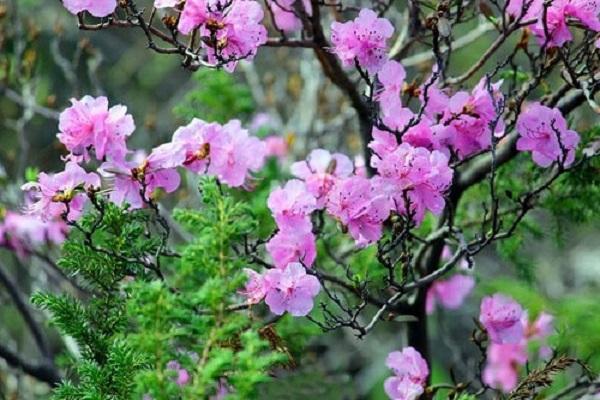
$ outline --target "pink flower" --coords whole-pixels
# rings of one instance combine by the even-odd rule
[[[214,141],[209,141],[210,145],[210,160],[207,173],[214,176],[223,183],[231,187],[239,187],[244,185],[251,172],[257,172],[263,166],[266,152],[266,148],[264,142],[255,137],[249,136],[247,130],[242,128],[239,120],[232,120],[222,126],[220,134],[222,138],[214,138]]]
[[[448,158],[442,153],[435,150],[431,152],[422,147],[416,148],[404,142],[394,151],[385,155],[377,165],[377,169],[381,179],[377,180],[379,189],[390,197],[397,212],[405,215],[411,213],[415,222],[421,222],[427,209],[438,216],[445,206],[444,194],[448,189],[452,181],[453,172],[448,165]]]
[[[222,6],[220,0],[187,0],[182,11],[179,19],[178,28],[179,32],[185,35],[189,34],[193,30],[199,27],[207,22],[210,16],[210,10],[214,10],[216,12],[224,7]]]
[[[209,43],[205,46],[208,54],[208,58],[211,63],[224,64],[224,69],[230,72],[234,70],[238,60],[243,59],[251,59],[256,55],[257,49],[267,41],[267,30],[261,23],[264,16],[263,8],[258,2],[249,0],[237,0],[232,2],[229,11],[223,16],[204,26],[201,31],[203,36],[208,38],[215,35],[217,43]]]
[[[384,390],[391,400],[415,400],[419,398],[424,391],[423,385],[414,382],[409,379],[410,378],[393,376],[386,379],[384,383]]]
[[[233,120],[222,126],[216,123],[209,123],[195,118],[187,125],[177,129],[173,136],[172,144],[183,151],[184,157],[183,166],[192,171],[199,174],[206,174],[214,176],[224,183],[231,187],[243,186],[250,175],[250,171],[258,171],[263,165],[266,152],[265,143],[256,138],[248,135],[248,131],[242,128],[239,120]]]
[[[567,23],[570,19],[576,20],[588,29],[596,32],[600,31],[600,21],[597,16],[600,12],[600,2],[597,0],[556,0],[547,8],[545,25],[543,19],[543,4],[539,5],[535,2],[534,11],[538,10],[539,19],[536,24],[531,27],[532,31],[537,38],[540,44],[546,44],[550,47],[560,47],[573,39],[573,35],[569,30]],[[549,38],[546,37],[546,30],[549,34]]]
[[[537,339],[539,340],[544,339],[551,335],[553,331],[553,325],[554,317],[546,312],[541,312],[536,320],[532,324],[528,324],[528,320],[524,321],[527,326],[526,336],[531,339]]]
[[[487,352],[487,362],[482,374],[483,382],[495,389],[499,389],[506,393],[514,389],[518,382],[518,367],[527,363],[527,354],[525,341],[518,343],[513,343],[503,344],[491,343]]]
[[[27,183],[21,188],[26,191],[34,191],[35,202],[26,209],[27,213],[39,216],[45,221],[49,221],[57,219],[67,213],[66,218],[72,221],[77,219],[81,216],[87,197],[85,191],[92,188],[100,188],[100,179],[98,175],[94,173],[88,173],[82,168],[74,162],[67,162],[64,171],[51,175],[40,172],[37,183]]]
[[[596,32],[600,31],[600,21],[599,17],[600,11],[600,1],[596,0],[570,0],[565,3],[564,10],[566,17],[571,17],[579,21],[584,26],[591,30]]]
[[[368,9],[362,9],[355,20],[343,23],[333,22],[331,26],[331,38],[333,46],[333,51],[341,60],[343,65],[347,67],[353,66],[356,60],[361,67],[366,69],[371,74],[377,73],[385,63],[387,58],[386,50],[387,44],[387,40],[392,36],[394,29],[391,23],[386,18],[378,18],[377,14],[372,10]]]
[[[484,297],[481,303],[479,320],[485,328],[492,343],[499,344],[509,344],[519,343],[524,337],[524,327],[521,321],[523,310],[520,305],[510,298],[497,293],[492,296]]]
[[[189,124],[178,128],[173,135],[172,143],[177,144],[185,153],[185,158],[183,166],[194,173],[203,174],[207,171],[211,153],[215,148],[224,147],[226,140],[226,135],[222,134],[220,125],[216,123],[208,123],[199,119],[194,118]]]
[[[265,155],[268,157],[275,157],[282,161],[288,154],[289,148],[288,139],[278,136],[269,136],[264,139],[266,150]]]
[[[386,366],[393,370],[394,374],[399,377],[407,377],[412,381],[421,384],[425,384],[429,373],[429,369],[425,360],[417,350],[409,346],[400,351],[391,352],[386,359]]]
[[[238,0],[233,2],[230,10],[220,23],[223,25],[223,29],[219,27],[216,31],[217,45],[207,45],[208,57],[210,62],[215,63],[225,63],[224,68],[230,72],[234,70],[238,60],[242,59],[251,59],[256,55],[257,49],[267,41],[267,29],[261,24],[264,14],[262,7],[258,2],[247,0]],[[209,31],[215,31],[206,26],[203,30],[205,37]]]
[[[493,135],[501,137],[504,133],[504,122],[497,112],[495,105],[503,103],[503,95],[499,89],[502,81],[491,85],[492,96],[486,85],[486,79],[484,76],[470,94],[463,91],[454,94],[450,99],[441,121],[447,131],[441,134],[447,138],[450,146],[458,153],[459,157],[464,158],[490,147]],[[496,121],[494,132],[490,131],[490,123]]]
[[[305,181],[307,189],[317,200],[317,206],[322,209],[325,205],[328,194],[337,180],[345,178],[350,176],[354,169],[352,161],[346,156],[340,153],[336,153],[332,154],[325,150],[321,149],[316,149],[309,154],[306,160],[294,163],[291,167],[291,171],[294,176]]]
[[[426,362],[418,351],[411,347],[406,347],[401,351],[390,352],[386,360],[386,364],[396,375],[385,380],[384,388],[389,397],[394,400],[415,400],[422,394],[429,374],[429,369]]]
[[[453,310],[459,308],[470,293],[475,285],[475,281],[473,277],[460,274],[457,274],[445,280],[438,280],[432,284],[427,293],[427,302],[426,306],[428,315],[434,311],[437,302],[439,302],[444,308]]]
[[[382,234],[382,223],[389,217],[390,205],[388,199],[383,195],[378,193],[377,189],[369,179],[357,176],[353,176],[344,180],[339,180],[330,192],[326,208],[329,213],[336,218],[348,229],[351,236],[355,239],[356,245],[362,247],[379,240]]]
[[[426,116],[423,116],[420,122],[414,126],[410,127],[404,134],[402,137],[402,141],[411,145],[414,147],[422,147],[428,150],[439,150],[447,156],[449,155],[447,149],[440,143],[445,141],[445,138],[439,135],[445,133],[445,131],[437,129],[439,126],[434,125]]]
[[[189,383],[190,377],[188,371],[180,366],[178,362],[174,360],[167,363],[167,369],[176,372],[176,376],[173,378],[178,386],[184,386]]]
[[[261,6],[257,1],[247,0],[223,1],[219,0],[188,0],[185,4],[178,25],[178,30],[184,34],[188,34],[196,28],[200,28],[200,33],[203,39],[203,46],[207,52],[209,62],[223,66],[229,72],[233,71],[239,59],[253,59],[258,47],[267,42],[267,29],[261,24],[264,14]]]
[[[314,298],[320,291],[320,284],[317,278],[311,275],[307,275],[303,266],[298,263],[291,263],[284,270],[276,269],[269,270],[264,277],[268,287],[265,302],[274,314],[281,315],[286,311],[295,316],[305,316],[312,310]]]
[[[284,187],[280,187],[271,192],[268,199],[268,205],[280,230],[295,230],[298,232],[309,232],[313,229],[310,219],[310,214],[316,209],[317,205],[316,199],[308,190],[305,183],[299,180],[294,179],[287,182]]]
[[[543,9],[543,0],[509,0],[506,10],[506,13],[511,16],[522,21],[526,21],[537,18],[538,16],[542,15]]]
[[[571,41],[573,37],[567,26],[567,17],[564,9],[565,1],[557,0],[555,5],[548,7],[546,14],[546,25],[549,36],[547,39],[546,34],[546,30],[542,18],[539,18],[537,23],[531,27],[531,30],[538,39],[538,43],[542,45],[546,44],[549,47],[560,47],[564,45],[564,43]]]
[[[433,120],[437,121],[440,116],[446,111],[450,98],[447,92],[447,89],[443,89],[439,87],[439,79],[436,79],[434,82],[428,85],[424,84],[420,87],[420,94],[419,96],[421,103],[425,104],[425,114]],[[428,77],[425,82],[427,83],[431,82],[432,77]],[[438,67],[434,67],[434,73],[437,68]],[[424,99],[426,95],[428,99]]]
[[[388,115],[392,113],[397,109],[401,107],[401,101],[400,97],[403,87],[406,74],[403,66],[398,61],[390,60],[385,63],[377,74],[378,79],[382,86],[381,90],[377,92],[376,97],[384,114]]]
[[[84,11],[88,11],[92,15],[96,17],[105,17],[113,13],[113,12],[117,6],[117,0],[63,0],[63,4],[66,9],[73,14],[77,14]]]
[[[107,162],[103,164],[101,169],[106,176],[114,178],[114,185],[109,197],[112,202],[118,205],[129,204],[131,209],[143,208],[152,197],[156,189],[161,188],[168,193],[172,193],[179,187],[180,177],[175,168],[182,165],[185,159],[185,151],[176,143],[166,143],[154,149],[150,155],[139,160]]]
[[[279,0],[275,1],[269,1],[268,4],[271,8],[276,26],[277,28],[286,32],[294,32],[302,29],[302,21],[297,17],[298,13],[294,7],[295,0]],[[303,0],[302,3],[308,17],[312,15],[312,6],[309,0]]]
[[[15,239],[28,245],[42,245],[47,243],[52,244],[61,244],[65,239],[66,234],[68,231],[68,227],[64,222],[59,220],[49,221],[44,221],[34,216],[8,211],[4,217],[2,224],[5,233],[11,236],[11,240]]]
[[[373,127],[372,134],[373,140],[367,145],[373,152],[371,160],[371,167],[377,168],[382,158],[394,152],[398,147],[398,142],[395,135],[393,133]]]
[[[267,283],[263,276],[253,270],[248,268],[244,268],[244,272],[247,274],[248,278],[244,289],[239,292],[242,295],[247,298],[248,304],[258,304],[265,296],[268,289]]]
[[[2,222],[0,224],[0,245],[8,248],[14,251],[21,258],[26,257],[28,252],[36,247],[48,244],[61,244],[65,239],[69,227],[62,220],[52,220],[44,221],[36,216],[16,213],[11,211],[7,211]]]
[[[552,355],[552,349],[547,344],[547,338],[552,334],[554,329],[553,325],[554,317],[546,312],[541,312],[536,320],[531,323],[529,322],[527,313],[525,313],[522,319],[522,323],[525,328],[525,335],[528,341],[533,340],[539,341],[541,345],[539,351],[539,356],[543,359],[549,359]]]
[[[404,131],[415,115],[408,107],[401,107],[394,109],[387,113],[385,111],[382,115],[382,121],[385,126],[390,129],[394,131]]]
[[[520,136],[517,142],[517,149],[520,151],[531,151],[533,160],[537,164],[542,167],[549,167],[554,161],[559,162],[565,166],[569,166],[573,163],[575,156],[575,151],[580,139],[578,134],[574,131],[568,129],[566,121],[558,109],[551,109],[538,103],[531,103],[519,117],[517,121],[517,130]]]
[[[128,114],[126,106],[118,105],[108,109],[108,99],[104,97],[93,98],[88,95],[79,100],[71,99],[72,105],[61,113],[59,121],[59,127],[60,133],[56,136],[75,157],[82,156],[85,160],[89,159],[88,151],[93,147],[97,159],[102,160],[107,156],[114,159],[124,157],[127,152],[125,141],[135,128],[133,118]]]
[[[316,257],[316,240],[314,235],[309,231],[305,231],[294,229],[286,229],[279,232],[270,239],[266,246],[266,248],[274,261],[277,268],[285,268],[290,262],[300,262],[306,267],[311,267]]]

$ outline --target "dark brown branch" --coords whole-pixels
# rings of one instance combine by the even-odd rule
[[[5,287],[19,312],[28,327],[43,358],[43,362],[39,365],[31,363],[20,358],[19,356],[9,349],[0,345],[0,357],[4,358],[11,366],[22,369],[26,373],[51,385],[56,386],[60,380],[60,376],[56,367],[54,364],[43,333],[34,318],[28,306],[22,297],[14,282],[10,279],[6,273],[6,267],[0,263],[0,282]]]
[[[312,32],[314,45],[314,51],[320,63],[325,74],[349,99],[359,118],[359,126],[367,169],[371,176],[374,172],[368,161],[370,158],[370,151],[367,145],[371,141],[372,117],[370,109],[357,89],[355,84],[346,73],[341,66],[335,55],[328,51],[330,45],[325,36],[321,22],[321,17],[318,0],[312,0],[313,15],[310,19],[310,26],[305,26],[306,29]]]
[[[0,262],[0,282],[6,289],[30,331],[40,352],[46,357],[50,355],[45,338],[40,328],[34,318],[26,302],[23,298],[16,285],[9,277],[6,273],[6,266]]]
[[[60,382],[61,378],[56,367],[51,363],[33,364],[23,359],[13,351],[1,344],[0,345],[0,357],[4,359],[10,366],[17,368],[29,375],[39,380],[48,384],[53,387],[57,386]]]

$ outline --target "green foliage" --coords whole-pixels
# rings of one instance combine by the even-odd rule
[[[535,264],[531,258],[524,257],[521,250],[525,239],[525,236],[522,229],[517,229],[514,235],[501,241],[497,242],[496,249],[500,257],[511,264],[514,267],[518,277],[530,284],[535,281]]]
[[[519,68],[514,69],[506,69],[501,71],[499,75],[501,79],[517,83],[517,84],[521,84],[531,78],[529,73]]]
[[[596,221],[600,218],[600,158],[597,157],[585,160],[577,169],[577,173],[568,173],[562,176],[552,187],[551,195],[547,197],[543,203],[543,206],[548,209],[557,221],[557,225],[562,225],[567,221],[578,224]],[[600,128],[597,127],[598,135],[600,135]]]
[[[190,120],[196,117],[201,118],[209,122],[215,122],[224,123],[234,118],[243,119],[248,116],[253,112],[254,108],[252,97],[250,92],[246,85],[238,84],[232,75],[223,71],[206,69],[203,69],[195,73],[194,77],[198,84],[196,88],[188,93],[182,103],[175,107],[174,111],[177,116],[185,120]]]
[[[37,168],[33,167],[27,167],[25,171],[25,181],[28,182],[33,182],[37,181],[38,177],[39,171]]]
[[[54,392],[54,399],[138,399],[147,394],[156,400],[180,398],[207,398],[215,394],[220,386],[230,388],[229,399],[255,398],[258,385],[268,380],[268,372],[273,365],[288,358],[283,353],[271,351],[272,341],[263,339],[262,325],[247,312],[229,310],[240,306],[237,292],[247,279],[243,271],[247,261],[233,250],[258,226],[249,207],[225,194],[213,179],[204,179],[201,183],[203,206],[201,210],[176,210],[175,219],[193,234],[194,239],[175,255],[166,249],[166,234],[160,217],[153,208],[131,212],[103,202],[99,197],[94,203],[96,207],[81,220],[64,246],[60,267],[69,273],[78,276],[90,291],[88,298],[80,300],[68,295],[37,293],[32,302],[51,313],[54,326],[75,340],[82,355],[69,359],[73,374]],[[189,383],[180,387],[176,382],[177,372],[166,366],[174,360],[190,374]]]
[[[49,311],[53,317],[51,322],[64,334],[72,337],[78,345],[81,357],[72,359],[71,363],[77,377],[77,382],[65,381],[54,393],[54,399],[127,399],[131,395],[135,375],[146,367],[147,358],[122,338],[127,330],[126,299],[120,290],[121,282],[128,276],[137,272],[145,275],[138,257],[150,251],[157,251],[157,240],[143,238],[144,227],[148,220],[147,214],[143,212],[128,213],[109,203],[104,204],[101,198],[97,198],[95,211],[83,218],[73,231],[63,248],[63,255],[58,264],[71,274],[79,276],[90,291],[90,297],[84,301],[68,295],[61,295],[37,293],[31,298],[34,304]]]

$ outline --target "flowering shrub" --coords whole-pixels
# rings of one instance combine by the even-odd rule
[[[27,259],[45,245],[63,245],[57,267],[80,286],[81,295],[40,291],[32,296],[33,304],[49,313],[51,322],[77,349],[64,361],[69,373],[59,374],[52,359],[44,376],[58,399],[230,399],[269,398],[262,391],[269,379],[286,379],[282,369],[295,367],[307,323],[326,331],[344,329],[361,339],[393,320],[403,350],[390,352],[384,364],[393,372],[379,388],[392,400],[442,397],[462,399],[507,394],[514,399],[533,398],[553,382],[552,375],[578,365],[575,389],[597,390],[597,379],[583,361],[548,339],[555,334],[553,310],[530,310],[505,293],[486,290],[470,337],[480,361],[457,378],[453,370],[446,383],[432,382],[436,355],[429,348],[427,315],[453,312],[481,292],[475,258],[494,243],[511,243],[523,226],[535,231],[527,218],[535,207],[557,212],[554,188],[564,188],[567,196],[585,188],[597,196],[598,131],[577,132],[567,115],[581,105],[598,109],[593,96],[599,88],[597,42],[599,2],[515,0],[480,6],[498,37],[474,65],[458,76],[452,66],[453,34],[464,22],[466,4],[411,2],[406,10],[407,28],[385,17],[392,4],[373,4],[371,8],[307,1],[201,0],[157,0],[146,10],[132,1],[63,1],[64,8],[76,15],[80,29],[139,28],[151,49],[161,54],[179,54],[186,69],[211,68],[255,73],[250,62],[273,46],[313,50],[324,73],[347,100],[358,123],[361,154],[311,142],[306,157],[294,157],[290,139],[273,130],[259,113],[252,125],[226,112],[250,114],[251,108],[239,105],[249,93],[229,87],[217,94],[237,105],[204,118],[196,108],[207,105],[207,97],[191,95],[177,110],[186,122],[150,151],[134,147],[136,124],[128,108],[102,96],[76,98],[57,116],[63,166],[61,172],[40,172],[22,186],[25,198],[23,213],[7,212],[0,227],[0,245]],[[538,93],[556,65],[561,67],[565,84],[554,93]],[[425,69],[414,70],[408,55],[415,42],[427,49],[411,56],[432,61]],[[189,188],[200,201],[171,206]],[[494,65],[491,57],[507,42],[507,55]],[[234,86],[234,78],[219,76],[226,86]],[[522,36],[516,45],[509,39],[516,31]]]

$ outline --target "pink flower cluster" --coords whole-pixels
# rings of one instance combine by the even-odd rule
[[[504,101],[500,87],[503,81],[488,85],[484,76],[471,92],[460,91],[451,96],[448,100],[448,106],[444,109],[440,122],[442,126],[441,130],[442,144],[447,145],[462,158],[469,156],[490,147],[493,136],[501,137],[504,133],[504,123],[496,107]],[[489,124],[495,124],[493,132]]]
[[[17,213],[8,210],[0,223],[0,246],[14,251],[19,257],[23,258],[38,247],[48,244],[60,245],[64,241],[69,228],[63,221],[57,220],[44,221],[35,216]]]
[[[278,228],[278,232],[267,243],[266,248],[274,262],[276,269],[261,275],[255,272],[249,272],[250,279],[244,292],[250,303],[257,303],[264,297],[274,313],[282,310],[279,302],[269,303],[279,297],[268,296],[268,288],[273,286],[273,282],[290,273],[290,266],[295,265],[310,269],[316,258],[316,240],[310,215],[316,210],[324,209],[346,227],[359,246],[366,245],[381,238],[383,221],[389,216],[390,204],[386,196],[378,194],[373,180],[353,174],[354,165],[349,158],[341,154],[333,154],[319,148],[310,153],[306,160],[294,163],[291,167],[292,174],[301,179],[293,179],[272,191],[268,199],[268,204]],[[293,274],[304,276],[305,272],[293,267]],[[314,276],[306,276],[305,280],[313,280]],[[319,292],[315,290],[313,296]],[[317,287],[312,284],[311,288]]]
[[[534,322],[530,322],[526,311],[512,299],[499,294],[482,299],[480,317],[480,321],[487,331],[490,342],[487,352],[487,361],[483,374],[483,382],[504,392],[509,392],[516,387],[518,380],[518,367],[523,365],[528,361],[527,346],[529,341],[535,340],[543,343],[548,336],[552,334],[553,329],[552,325],[553,317],[543,311]],[[545,358],[551,355],[550,349],[544,345],[540,351],[540,356]]]
[[[491,146],[493,136],[501,137],[504,133],[504,126],[499,107],[505,99],[500,91],[501,81],[488,85],[484,77],[471,92],[459,91],[451,95],[437,86],[438,82],[428,82],[419,89],[421,102],[425,107],[418,123],[413,122],[419,117],[408,108],[403,106],[401,97],[405,83],[406,72],[400,63],[390,60],[385,63],[377,75],[380,86],[375,96],[380,105],[382,128],[375,127],[372,132],[375,142],[372,147],[377,154],[397,147],[397,137],[391,132],[402,132],[401,142],[417,147],[422,147],[430,151],[437,150],[448,156],[455,155],[461,159],[487,149]]]
[[[27,207],[29,213],[38,215],[48,221],[64,217],[74,221],[80,216],[87,200],[87,190],[100,188],[101,181],[98,174],[85,171],[79,164],[90,162],[92,153],[98,161],[104,161],[98,170],[111,183],[109,199],[117,205],[129,204],[132,209],[144,207],[159,188],[170,194],[179,187],[180,177],[177,168],[182,167],[198,174],[209,175],[232,187],[240,187],[246,184],[252,172],[258,171],[263,165],[266,152],[265,143],[255,137],[250,136],[238,120],[233,120],[224,125],[209,123],[196,119],[186,126],[179,128],[174,134],[171,142],[158,146],[147,156],[141,151],[133,152],[127,149],[126,140],[134,130],[133,118],[127,114],[125,106],[116,106],[109,109],[107,99],[103,97],[97,98],[87,96],[80,100],[72,100],[73,105],[61,113],[58,138],[70,152],[64,172],[51,175],[41,172],[37,183],[24,184],[23,189],[32,192],[34,203]]]
[[[109,108],[109,103],[106,97],[94,98],[90,96],[86,96],[79,100],[71,99],[72,106],[62,112],[59,119],[59,132],[57,136],[60,141],[68,150],[72,159],[89,161],[90,157],[89,152],[93,150],[97,159],[102,160],[108,156],[112,158],[121,158],[127,153],[126,140],[135,130],[135,125],[132,116],[128,114],[125,106],[120,105]]]
[[[471,92],[461,91],[452,94],[438,86],[438,82],[432,81],[426,83],[418,90],[425,113],[415,114],[410,108],[403,106],[401,96],[408,85],[405,84],[406,72],[399,62],[387,59],[386,42],[393,32],[393,27],[385,18],[378,18],[374,11],[363,9],[355,20],[344,23],[334,22],[331,27],[333,50],[345,66],[357,65],[376,77],[375,98],[380,106],[382,126],[375,127],[372,134],[380,149],[397,146],[396,137],[381,139],[384,133],[402,133],[401,142],[432,151],[437,150],[449,157],[454,155],[461,159],[490,148],[494,136],[499,137],[503,136],[505,127],[501,115],[504,97],[500,89],[502,82],[490,83],[484,76]]]
[[[393,35],[394,28],[388,19],[378,17],[375,11],[368,9],[362,9],[356,19],[343,23],[333,22],[331,26],[331,39],[333,46],[333,51],[341,60],[343,65],[347,67],[354,66],[356,62],[361,67],[371,74],[376,74],[387,60],[387,40]]]
[[[308,190],[304,182],[295,179],[289,181],[282,187],[277,188],[269,195],[268,204],[279,230],[269,241],[266,245],[267,250],[274,262],[275,268],[267,271],[262,275],[248,269],[249,280],[243,293],[251,304],[260,302],[263,298],[273,313],[280,315],[287,311],[294,316],[305,316],[312,310],[314,297],[320,292],[320,285],[317,277],[306,274],[306,268],[310,268],[316,259],[316,239],[312,231],[312,223],[309,216],[317,207],[317,200]]]
[[[552,163],[557,162],[567,167],[573,163],[575,156],[575,151],[579,143],[580,138],[577,132],[568,129],[567,123],[559,109],[555,108],[551,109],[538,103],[532,103],[527,106],[525,110],[521,113],[517,121],[517,130],[520,136],[517,142],[517,149],[521,151],[531,151],[533,160],[537,164],[542,167],[549,167]]]
[[[564,44],[573,40],[573,35],[569,28],[569,24],[574,25],[579,24],[592,31],[600,32],[600,1],[596,0],[554,0],[544,12],[544,2],[540,0],[511,0],[507,8],[507,13],[515,18],[523,17],[522,20],[527,21],[532,19],[536,20],[531,27],[531,30],[537,38],[540,45],[546,45],[549,47],[562,47]],[[527,12],[523,14],[523,9],[527,6]]]
[[[255,56],[257,49],[267,41],[267,29],[261,24],[264,14],[261,4],[252,0],[187,0],[179,19],[178,30],[186,35],[199,28],[202,44],[207,52],[209,62],[223,66],[228,71],[232,72],[240,59],[251,59]]]
[[[63,0],[63,4],[66,9],[73,14],[77,14],[86,11],[92,15],[96,17],[105,17],[113,13],[117,5],[117,0]]]
[[[312,223],[309,216],[317,207],[316,198],[308,191],[304,182],[295,179],[287,182],[284,187],[276,188],[270,195],[267,203],[273,215],[279,230],[267,243],[266,248],[274,261],[276,267],[285,268],[290,262],[299,262],[307,267],[311,267],[316,257],[316,239],[312,232]]]
[[[307,191],[316,198],[318,208],[323,208],[326,204],[328,196],[334,185],[341,179],[347,178],[352,175],[354,168],[352,161],[346,156],[340,153],[336,153],[332,154],[325,150],[321,149],[316,149],[311,152],[305,161],[301,161],[294,163],[291,167],[292,174],[305,182]]]
[[[311,211],[315,209],[325,209],[327,213],[339,221],[355,240],[357,246],[364,246],[378,240],[382,233],[382,224],[388,217],[390,209],[390,203],[388,197],[379,190],[374,179],[369,179],[362,175],[353,174],[354,170],[354,164],[347,156],[338,153],[332,154],[320,148],[311,152],[305,161],[296,162],[291,167],[292,174],[305,181],[295,185],[301,190],[306,190],[305,194],[314,200],[315,204]],[[310,224],[310,220],[305,214],[304,222],[294,221],[290,224],[283,221],[278,221],[278,226],[286,225],[298,227]]]
[[[447,156],[436,150],[431,151],[423,147],[415,147],[407,143],[395,146],[395,137],[390,133],[382,131],[374,131],[374,141],[369,145],[375,152],[371,163],[377,170],[379,175],[376,179],[378,191],[387,194],[396,212],[402,215],[411,216],[414,221],[421,222],[427,209],[438,216],[445,206],[444,194],[449,188],[452,182],[453,172],[449,166]]]
[[[384,388],[387,395],[393,400],[415,400],[423,394],[429,373],[429,369],[426,362],[418,351],[411,347],[406,347],[401,351],[394,351],[389,354],[386,360],[386,365],[393,371],[394,376],[387,378],[384,384]]]
[[[82,212],[87,199],[86,191],[100,187],[100,177],[94,173],[88,173],[74,161],[66,162],[65,171],[49,175],[43,172],[38,175],[38,182],[33,182],[23,185],[22,189],[29,192],[33,198],[33,203],[27,207],[26,211],[41,218],[45,221],[52,221],[63,217],[72,221],[78,219]]]
[[[127,203],[133,208],[141,208],[159,187],[169,193],[176,190],[180,183],[180,177],[176,169],[181,166],[197,174],[214,176],[223,183],[233,187],[240,187],[246,183],[251,171],[257,171],[262,167],[266,150],[263,142],[256,138],[249,136],[248,131],[242,128],[239,121],[233,120],[224,125],[208,123],[195,118],[191,123],[176,130],[171,141],[155,148],[148,157],[140,156],[138,152],[130,162],[125,159],[110,161],[103,164],[102,169],[106,175],[114,175],[114,189],[111,194],[111,200],[120,205]]]
[[[339,153],[333,154],[321,149],[313,150],[305,161],[296,162],[291,167],[292,175],[303,180],[294,179],[271,193],[268,203],[280,231],[267,243],[267,249],[279,268],[292,261],[299,261],[310,267],[315,257],[314,240],[310,215],[313,211],[323,209],[340,223],[354,239],[357,246],[366,246],[381,239],[384,221],[389,217],[391,211],[410,216],[417,222],[422,221],[426,209],[439,214],[445,205],[444,196],[452,181],[452,171],[449,167],[447,157],[439,151],[430,151],[421,147],[414,147],[406,143],[398,145],[393,135],[379,130],[370,146],[375,152],[372,162],[379,174],[371,179],[354,172],[354,165],[348,157]]]
[[[175,132],[172,142],[177,149],[178,155],[184,155],[183,166],[194,173],[205,174],[217,177],[221,182],[233,187],[241,187],[246,183],[251,171],[256,172],[263,166],[266,152],[265,143],[255,137],[249,135],[248,131],[242,127],[239,120],[233,120],[223,125],[215,123],[207,123],[201,120],[195,119],[189,124],[180,128]]]
[[[315,276],[307,274],[305,268],[301,263],[290,263],[283,269],[276,268],[268,270],[262,275],[250,269],[245,270],[249,278],[245,288],[241,293],[245,296],[250,304],[255,304],[264,299],[266,303],[274,314],[281,315],[288,311],[293,316],[305,316],[312,310],[314,303],[314,299],[320,291],[320,284],[318,280]]]
[[[114,203],[121,206],[127,204],[132,209],[143,208],[152,197],[157,189],[161,188],[168,193],[172,193],[179,187],[180,177],[175,168],[183,162],[182,158],[176,158],[175,147],[167,143],[154,149],[147,158],[142,152],[134,153],[132,159],[128,160],[124,158],[105,162],[101,167],[102,174],[113,181],[113,186],[109,196],[110,200]]]
[[[388,218],[390,211],[390,202],[388,198],[379,188],[375,180],[358,176],[354,176],[338,182],[332,189],[327,202],[327,211],[343,225],[354,239],[357,246],[362,247],[379,240],[382,234],[383,222]]]

